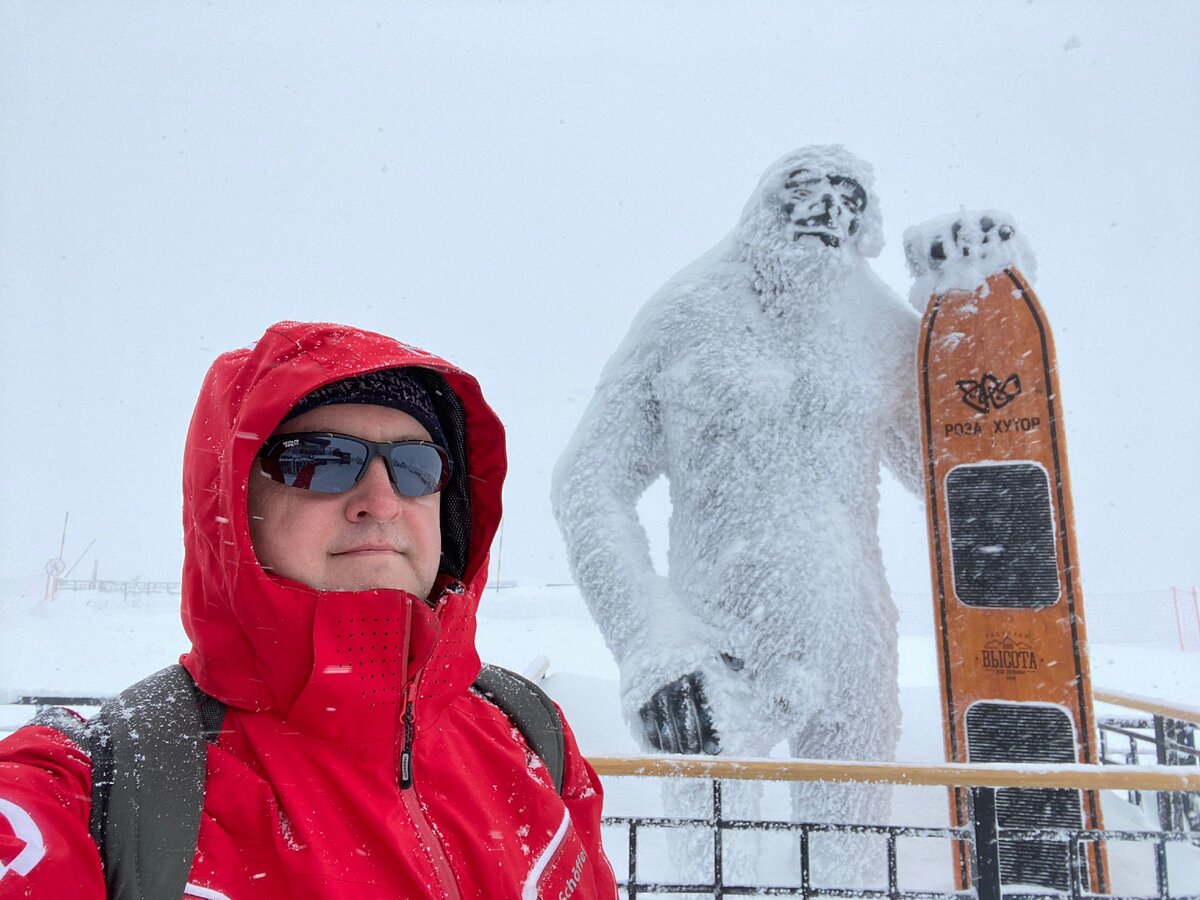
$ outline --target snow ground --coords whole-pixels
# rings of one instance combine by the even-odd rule
[[[186,645],[174,596],[158,595],[126,598],[119,594],[62,592],[53,603],[41,603],[44,584],[34,579],[0,581],[0,702],[31,694],[94,696],[112,694],[146,674],[174,662]],[[518,580],[489,588],[481,603],[479,649],[486,660],[526,672],[543,656],[550,662],[543,685],[563,707],[585,753],[593,755],[633,754],[638,751],[620,714],[616,667],[575,587]],[[901,594],[901,692],[905,723],[897,759],[914,762],[938,762],[944,759],[930,601]],[[1195,705],[1195,684],[1200,683],[1200,652],[1122,643],[1111,633],[1091,648],[1094,686]],[[899,844],[899,871],[902,889],[951,890],[949,851],[941,840],[905,839]],[[946,795],[942,788],[896,787],[893,799],[894,824],[940,826],[949,823]],[[1109,851],[1115,893],[1147,893],[1153,891],[1151,845],[1112,844]],[[659,788],[653,779],[606,778],[606,814],[614,815],[655,814],[659,809]],[[796,851],[788,838],[773,834],[764,839],[755,881],[795,885]],[[1129,804],[1121,793],[1106,792],[1102,799],[1107,828],[1154,829],[1153,796],[1142,809]],[[1200,849],[1171,847],[1172,894],[1200,892]],[[638,873],[642,879],[674,877],[662,838],[651,833],[642,838]],[[786,788],[767,784],[761,813],[768,818],[788,818]],[[0,736],[24,722],[32,711],[27,707],[0,704]],[[625,834],[615,829],[605,835],[617,874],[626,873]],[[1117,709],[1100,705],[1097,716],[1117,715]]]

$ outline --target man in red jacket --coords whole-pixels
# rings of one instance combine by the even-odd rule
[[[185,448],[183,621],[193,648],[180,659],[202,692],[226,705],[219,735],[206,748],[204,801],[185,898],[615,898],[615,881],[600,842],[601,785],[565,725],[562,792],[504,713],[470,688],[481,667],[474,645],[475,614],[499,517],[505,462],[503,429],[473,378],[443,360],[382,336],[341,326],[279,323],[252,348],[224,354],[210,368],[194,413]],[[59,729],[36,723],[0,742],[0,897],[104,898],[106,877],[89,830],[93,773],[87,753]]]

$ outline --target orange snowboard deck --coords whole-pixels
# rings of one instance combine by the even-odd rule
[[[918,365],[929,534],[947,756],[955,762],[1093,763],[1098,762],[1084,619],[1056,362],[1050,330],[1037,298],[1016,268],[991,275],[980,289],[934,294],[924,316]],[[1102,827],[1097,792],[1010,789],[997,792],[997,816],[1001,827]],[[1069,873],[1066,846],[1049,841],[1001,841],[1001,873],[1005,883],[1040,884],[1066,890]],[[1107,881],[1103,847],[1087,843],[1085,884],[1102,893]],[[954,788],[950,804],[955,824],[967,823],[967,791]],[[956,851],[961,888],[970,882],[970,867],[965,845]]]

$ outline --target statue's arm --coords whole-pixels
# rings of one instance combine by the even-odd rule
[[[624,663],[647,633],[656,614],[656,600],[668,590],[652,565],[646,533],[638,518],[635,505],[643,492],[664,471],[665,457],[662,424],[652,381],[661,364],[661,355],[647,342],[627,340],[605,369],[595,393],[553,474],[552,503],[565,543],[574,578],[618,663]]]
[[[719,739],[707,701],[704,670],[722,666],[718,641],[654,569],[645,530],[637,516],[636,503],[648,486],[667,471],[667,450],[657,380],[667,363],[670,329],[650,327],[653,309],[641,316],[626,342],[606,367],[596,391],[556,469],[552,482],[552,505],[564,538],[575,580],[620,668],[622,709],[645,747],[675,753],[719,752]]]
[[[922,479],[920,430],[921,414],[918,395],[917,347],[921,322],[907,310],[895,312],[896,319],[892,324],[898,335],[896,364],[892,375],[893,390],[883,436],[882,459],[884,464],[908,490],[919,495],[922,490]]]

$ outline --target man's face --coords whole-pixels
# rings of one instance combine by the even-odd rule
[[[440,556],[440,493],[419,497],[401,497],[391,483],[384,459],[374,458],[360,481],[343,494],[328,494],[285,486],[265,475],[257,459],[251,471],[249,486],[250,533],[254,550],[263,569],[323,591],[356,591],[372,589],[403,589],[423,599],[429,596],[437,573]],[[336,432],[379,442],[431,439],[428,431],[411,415],[387,407],[359,404],[321,406],[286,422],[275,433]]]
[[[797,169],[789,174],[782,193],[783,209],[788,221],[788,235],[793,242],[807,236],[819,239],[827,246],[838,247],[844,241],[858,233],[861,224],[860,217],[867,204],[866,192],[855,179],[835,174],[827,174],[807,169]]]

